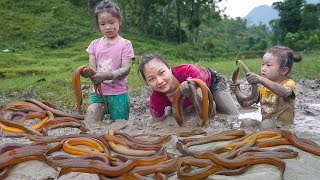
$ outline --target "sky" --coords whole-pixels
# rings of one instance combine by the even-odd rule
[[[254,8],[261,5],[267,5],[271,6],[273,2],[277,2],[282,1],[284,0],[223,0],[223,2],[218,3],[218,5],[221,9],[222,8],[226,7],[225,14],[233,18],[238,17],[243,17],[245,16]]]

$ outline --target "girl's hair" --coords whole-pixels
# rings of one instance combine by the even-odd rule
[[[160,61],[166,65],[166,68],[167,66],[170,70],[170,66],[168,62],[159,54],[155,54],[149,53],[151,54],[147,54],[143,55],[143,56],[139,65],[139,71],[145,81],[146,79],[144,73],[144,68],[145,64],[146,64],[151,61],[151,60],[156,59]]]
[[[123,19],[120,8],[114,3],[110,0],[101,0],[94,8],[94,13],[96,25],[98,26],[98,15],[103,12],[106,12],[112,14],[114,18],[115,17],[119,19],[118,20],[121,22],[123,22]]]
[[[299,62],[302,60],[302,56],[295,54],[290,48],[283,46],[276,46],[269,48],[266,52],[271,54],[275,57],[276,57],[280,64],[280,67],[283,68],[287,67],[289,70],[287,74],[289,74],[292,68],[293,62]]]

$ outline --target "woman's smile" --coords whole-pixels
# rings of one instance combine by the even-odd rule
[[[167,83],[163,83],[157,87],[160,89],[165,89],[167,85]]]

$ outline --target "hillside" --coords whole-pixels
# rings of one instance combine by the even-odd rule
[[[60,0],[38,0],[18,1],[2,0],[0,3],[1,28],[0,29],[0,50],[8,49],[10,51],[18,51],[35,48],[57,48],[62,46],[66,46],[73,42],[85,39],[88,36],[94,32],[91,27],[92,26],[90,21],[89,14],[85,8],[74,5],[70,1]]]

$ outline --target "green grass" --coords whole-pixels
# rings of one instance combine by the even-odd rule
[[[35,49],[20,53],[6,53],[0,52],[0,99],[13,101],[33,98],[54,103],[61,102],[65,105],[74,108],[75,103],[71,79],[73,73],[77,67],[88,64],[88,56],[85,49],[93,39],[99,37],[99,34],[96,34],[88,40],[80,43],[74,44],[64,49],[50,50]],[[191,63],[209,67],[230,78],[232,72],[236,69],[235,58],[212,58],[207,54],[201,54],[201,51],[191,48],[187,45],[180,45],[159,41],[146,37],[139,37],[134,34],[125,34],[124,37],[129,37],[133,44],[135,50],[136,58],[128,78],[130,94],[137,95],[141,93],[141,88],[146,88],[145,83],[141,76],[138,76],[138,68],[140,59],[143,54],[153,52],[161,53],[169,62],[173,66],[184,63]],[[320,66],[319,53],[309,54],[303,54],[304,58],[302,62],[294,64],[292,71],[292,77],[296,80],[303,78],[320,79]],[[252,72],[259,73],[260,69],[260,59],[245,59],[244,61]],[[82,84],[88,86],[92,87],[90,80],[81,78]],[[84,105],[86,104],[89,94],[84,92]],[[245,75],[242,72],[241,76]]]

